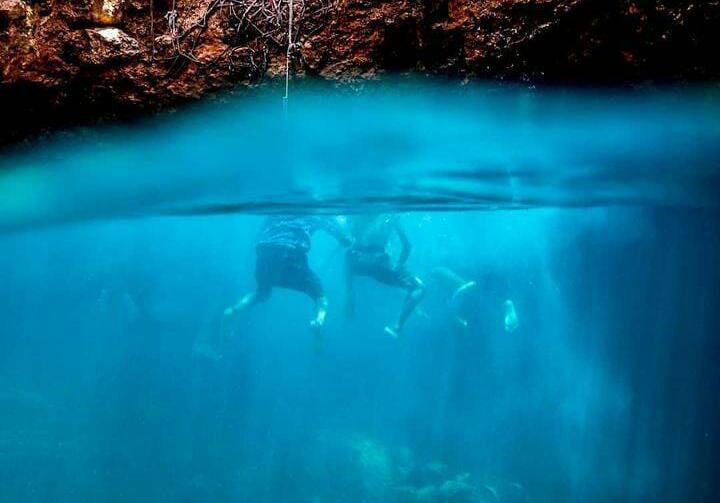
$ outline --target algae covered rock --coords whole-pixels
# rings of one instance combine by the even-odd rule
[[[321,489],[315,496],[315,501],[337,501],[342,497],[350,501],[383,501],[387,503],[529,503],[530,499],[522,485],[502,479],[480,477],[450,467],[440,461],[421,461],[415,453],[403,446],[387,445],[375,438],[361,434],[343,434],[325,431],[320,433],[313,447],[310,464],[312,478],[317,481],[313,485]]]
[[[523,487],[505,480],[478,476],[447,465],[442,462],[421,460],[419,455],[403,445],[393,444],[364,433],[322,430],[308,436],[301,448],[275,452],[273,457],[253,463],[238,473],[235,486],[237,497],[244,501],[255,501],[260,497],[275,501],[296,501],[301,503],[372,502],[397,503],[531,503]],[[268,495],[268,488],[272,488],[272,494]]]
[[[317,434],[307,465],[309,471],[308,476],[321,491],[317,496],[322,501],[338,500],[339,495],[355,498],[361,501],[388,501],[388,495],[392,492],[395,482],[400,478],[408,463],[408,452],[385,445],[373,438],[360,434],[341,434],[336,432],[322,431]]]
[[[460,473],[446,480],[442,480],[422,486],[417,486],[409,485],[398,488],[398,503],[486,503],[478,494],[477,486],[471,482],[469,473]]]

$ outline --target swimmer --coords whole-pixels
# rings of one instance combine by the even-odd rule
[[[304,293],[313,300],[315,307],[315,314],[310,324],[317,337],[321,337],[321,330],[326,321],[328,301],[321,280],[308,264],[308,254],[310,250],[312,234],[321,229],[333,236],[344,246],[350,246],[351,240],[334,217],[312,216],[273,216],[266,219],[259,233],[256,244],[256,265],[255,269],[256,289],[245,295],[235,304],[224,310],[224,319],[229,320],[242,311],[267,300],[275,287],[289,289]]]
[[[468,280],[460,276],[454,271],[447,267],[437,267],[432,270],[431,276],[449,285],[453,292],[450,299],[450,303],[455,313],[455,320],[464,327],[468,327],[469,323],[468,318],[470,313],[467,306],[473,303],[470,299],[473,295],[478,294],[478,282],[474,280]],[[502,302],[503,320],[503,327],[506,333],[513,333],[519,326],[518,318],[514,303],[511,299],[506,299]]]
[[[347,252],[346,259],[346,286],[347,292],[346,313],[352,317],[355,309],[354,279],[360,276],[369,277],[381,283],[404,290],[406,295],[397,323],[385,327],[385,332],[393,338],[398,338],[406,322],[424,296],[425,288],[421,280],[407,270],[405,264],[410,254],[411,247],[407,236],[394,215],[359,215],[350,219],[350,228],[354,242]],[[390,240],[394,233],[400,239],[401,251],[397,260],[393,262],[388,251]]]

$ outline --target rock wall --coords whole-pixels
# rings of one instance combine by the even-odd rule
[[[0,144],[15,141],[42,127],[107,117],[119,117],[162,108],[227,88],[254,84],[283,74],[289,45],[293,74],[344,80],[371,78],[387,72],[417,72],[467,78],[509,79],[532,82],[611,83],[717,79],[720,75],[720,60],[715,53],[720,44],[720,0],[294,0],[293,42],[288,45],[288,0],[0,0],[0,105],[12,119],[0,128]]]

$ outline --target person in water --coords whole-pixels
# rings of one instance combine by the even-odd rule
[[[448,267],[443,266],[434,268],[431,272],[431,277],[449,286],[452,291],[450,303],[454,312],[454,318],[461,326],[466,327],[470,326],[469,318],[478,312],[478,303],[490,304],[492,312],[502,312],[502,324],[505,332],[512,333],[518,328],[519,324],[517,313],[513,301],[508,298],[502,298],[503,290],[493,283],[500,283],[491,277],[487,277],[482,281],[483,285],[478,285],[478,281],[465,279]],[[498,295],[502,301],[502,307],[496,305]]]
[[[347,298],[346,311],[349,317],[354,316],[355,304],[354,279],[359,276],[369,277],[381,283],[405,290],[407,294],[396,324],[385,326],[385,332],[395,338],[399,336],[407,320],[423,297],[425,290],[422,281],[406,269],[405,264],[410,254],[411,245],[396,216],[390,215],[359,215],[350,219],[350,228],[353,239],[353,244],[346,253],[346,278]],[[393,234],[397,236],[401,244],[401,253],[394,264],[387,249]]]
[[[315,307],[315,315],[310,324],[318,336],[326,320],[328,303],[320,277],[309,267],[308,258],[312,235],[319,230],[325,231],[337,239],[342,245],[349,246],[352,242],[336,218],[319,216],[271,216],[266,219],[259,233],[256,243],[256,267],[255,271],[256,289],[242,297],[237,303],[225,310],[224,315],[227,320],[239,312],[267,300],[275,287],[290,289],[304,293],[313,300]]]

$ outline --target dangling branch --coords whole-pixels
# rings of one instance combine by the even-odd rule
[[[241,66],[256,75],[260,75],[271,46],[284,49],[286,57],[286,97],[289,91],[290,64],[299,39],[307,33],[312,34],[327,23],[333,10],[338,6],[338,0],[214,0],[210,1],[204,12],[191,23],[183,22],[173,0],[172,6],[165,16],[168,23],[168,29],[174,60],[181,59],[203,65],[217,65],[221,56],[232,68],[239,60],[234,56],[242,52],[248,56],[248,63],[243,65],[244,57],[240,61]],[[210,61],[197,59],[195,51],[202,43],[202,38],[209,25],[210,19],[219,13],[224,13],[234,36],[229,49]],[[287,10],[283,4],[287,1]],[[254,60],[254,55],[261,59]]]

